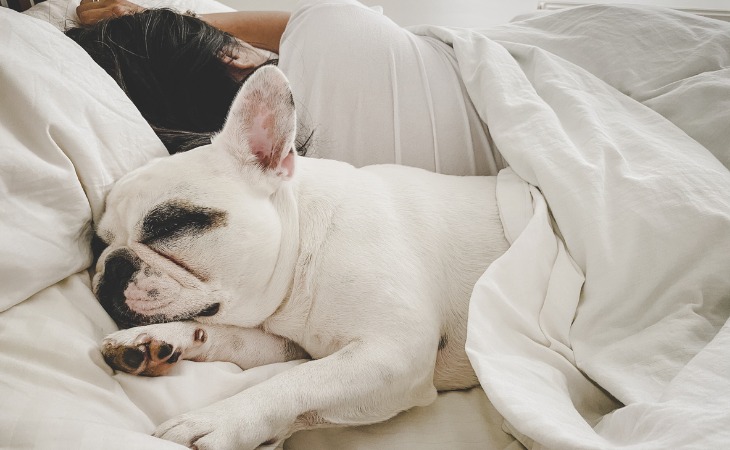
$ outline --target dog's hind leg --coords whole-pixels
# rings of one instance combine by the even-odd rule
[[[222,325],[211,325],[190,321],[148,325],[118,331],[108,336],[102,343],[102,353],[107,364],[114,369],[137,375],[154,376],[166,375],[179,360],[210,361],[224,361],[233,363],[244,369],[272,363],[306,358],[310,357],[300,347],[288,340],[259,330]]]

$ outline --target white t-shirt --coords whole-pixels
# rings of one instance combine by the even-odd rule
[[[456,62],[452,48],[432,38],[418,36],[399,26],[380,13],[352,0],[307,1],[300,3],[292,15],[281,41],[279,66],[290,80],[300,121],[305,127],[315,131],[308,155],[345,161],[357,166],[384,163],[404,164],[442,173],[460,175],[494,175],[504,166],[500,156],[493,155],[487,129],[476,113],[456,68]]]

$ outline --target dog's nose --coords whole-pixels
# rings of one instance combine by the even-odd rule
[[[124,286],[139,269],[139,259],[126,248],[121,248],[110,253],[106,260],[104,267],[104,279],[108,280],[117,280],[124,281]]]
[[[118,324],[126,323],[133,314],[126,305],[125,300],[124,292],[133,276],[140,268],[140,260],[129,250],[125,248],[120,248],[112,252],[108,255],[104,264],[104,271],[97,286],[96,295],[100,303],[104,308]]]

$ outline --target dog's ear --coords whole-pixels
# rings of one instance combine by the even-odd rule
[[[213,144],[221,144],[245,165],[255,165],[266,175],[272,175],[279,179],[289,179],[293,175],[295,158],[294,144],[296,131],[296,116],[292,94],[287,79],[279,69],[273,66],[267,66],[257,70],[244,84],[234,100],[222,130],[213,140]]]

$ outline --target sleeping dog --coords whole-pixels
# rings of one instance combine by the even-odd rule
[[[298,430],[324,426],[368,424],[384,420],[414,406],[429,405],[439,390],[464,389],[479,384],[465,353],[467,312],[472,287],[488,265],[507,249],[495,198],[496,178],[446,176],[404,166],[386,165],[357,169],[342,162],[298,157],[294,151],[296,113],[287,80],[278,69],[266,66],[250,77],[237,96],[221,132],[205,147],[153,161],[121,179],[111,191],[97,233],[108,244],[98,261],[93,290],[107,311],[125,329],[108,336],[101,345],[104,358],[113,368],[134,374],[163,375],[180,359],[233,362],[244,369],[268,363],[303,358],[312,359],[233,396],[161,424],[154,435],[197,449],[250,449],[280,441]]]

